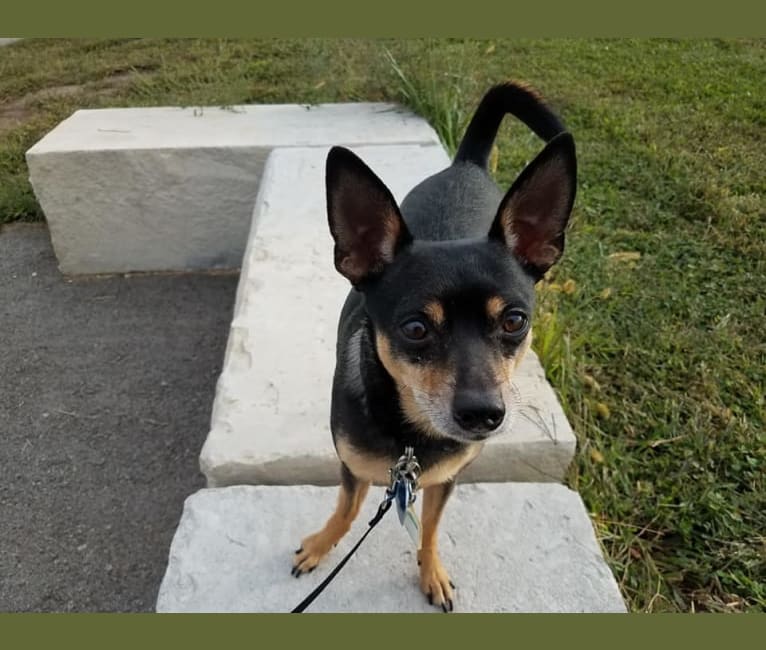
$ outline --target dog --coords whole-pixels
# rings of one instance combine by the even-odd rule
[[[296,577],[313,569],[350,529],[371,484],[389,484],[389,471],[407,447],[412,447],[421,469],[418,485],[423,490],[421,543],[417,554],[421,589],[431,603],[446,612],[454,610],[454,586],[437,553],[437,527],[458,475],[478,456],[487,439],[508,429],[512,376],[530,345],[535,286],[563,254],[566,229],[576,193],[576,154],[573,136],[533,89],[510,81],[491,88],[481,100],[450,167],[418,183],[398,206],[389,189],[362,160],[346,148],[332,147],[326,161],[327,214],[334,243],[334,264],[353,286],[340,314],[331,407],[331,431],[341,466],[340,490],[336,509],[320,531],[303,539],[294,558],[292,572]],[[518,118],[547,143],[541,153],[524,168],[506,193],[501,192],[487,170],[495,136],[506,113]]]

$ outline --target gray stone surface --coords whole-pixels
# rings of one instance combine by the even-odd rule
[[[247,239],[253,207],[264,162],[271,150],[278,147],[416,143],[438,143],[437,135],[424,120],[390,104],[366,104],[288,105],[257,105],[222,108],[146,108],[79,110],[55,128],[26,152],[30,181],[48,222],[61,271],[67,274],[107,273],[128,271],[239,268]]]
[[[338,463],[329,431],[331,385],[335,363],[336,330],[340,310],[350,286],[333,265],[333,245],[327,224],[323,179],[326,150],[316,148],[286,148],[273,151],[265,170],[242,268],[235,309],[221,377],[218,382],[210,432],[201,453],[201,465],[211,487],[244,483],[290,484],[331,484],[339,481]],[[464,481],[561,481],[576,449],[573,432],[535,354],[529,353],[514,378],[516,403],[509,406],[509,430],[490,438],[481,456],[466,470]],[[448,165],[449,158],[441,146],[391,145],[353,148],[387,184],[399,201],[418,181]]]
[[[68,281],[58,273],[47,229],[41,225],[0,226],[0,611],[152,611],[166,565],[168,547],[179,520],[184,499],[205,483],[198,471],[198,451],[207,432],[215,382],[220,370],[237,280],[236,276],[208,276],[116,277]]]
[[[460,484],[446,508],[440,531],[441,557],[457,589],[456,612],[625,612],[625,608],[616,583],[602,557],[591,523],[578,495],[559,484]],[[168,568],[160,589],[156,607],[159,612],[288,612],[319,584],[362,534],[381,497],[382,489],[373,489],[354,527],[313,573],[295,579],[290,575],[291,557],[301,538],[320,527],[335,505],[336,489],[307,486],[238,486],[200,491],[188,498],[171,548]],[[307,611],[314,612],[435,612],[418,588],[415,547],[390,511],[335,579]]]

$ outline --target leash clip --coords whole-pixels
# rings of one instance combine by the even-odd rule
[[[414,492],[419,489],[418,480],[421,474],[421,469],[416,457],[414,455],[414,448],[408,445],[405,449],[404,454],[398,459],[394,466],[389,469],[390,481],[390,485],[387,492],[394,492],[398,483],[408,483],[413,494],[412,502],[414,499]]]

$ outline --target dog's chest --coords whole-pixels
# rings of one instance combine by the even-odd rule
[[[343,438],[339,438],[336,443],[337,452],[339,457],[357,478],[364,481],[368,481],[376,485],[388,485],[390,481],[389,469],[396,463],[396,458],[370,454],[359,451]],[[427,487],[444,483],[453,479],[461,470],[478,456],[483,446],[483,443],[474,443],[425,466],[418,482],[420,487]],[[417,457],[417,448],[414,455]]]

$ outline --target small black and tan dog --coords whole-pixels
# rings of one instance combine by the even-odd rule
[[[535,285],[560,257],[576,189],[576,158],[573,138],[533,90],[513,82],[494,86],[482,99],[451,166],[419,183],[398,206],[388,188],[354,153],[336,146],[328,154],[326,172],[327,207],[337,270],[354,285],[340,316],[331,415],[332,434],[341,465],[341,489],[336,510],[320,531],[304,539],[294,558],[293,575],[311,571],[350,528],[371,483],[389,485],[389,469],[410,445],[422,469],[418,485],[423,488],[421,547],[418,552],[421,588],[431,602],[446,611],[453,610],[453,587],[437,552],[437,526],[457,475],[478,456],[487,437],[507,429],[511,378],[530,344]],[[521,173],[504,195],[487,172],[488,159],[500,124],[506,112],[518,117],[548,144]]]

